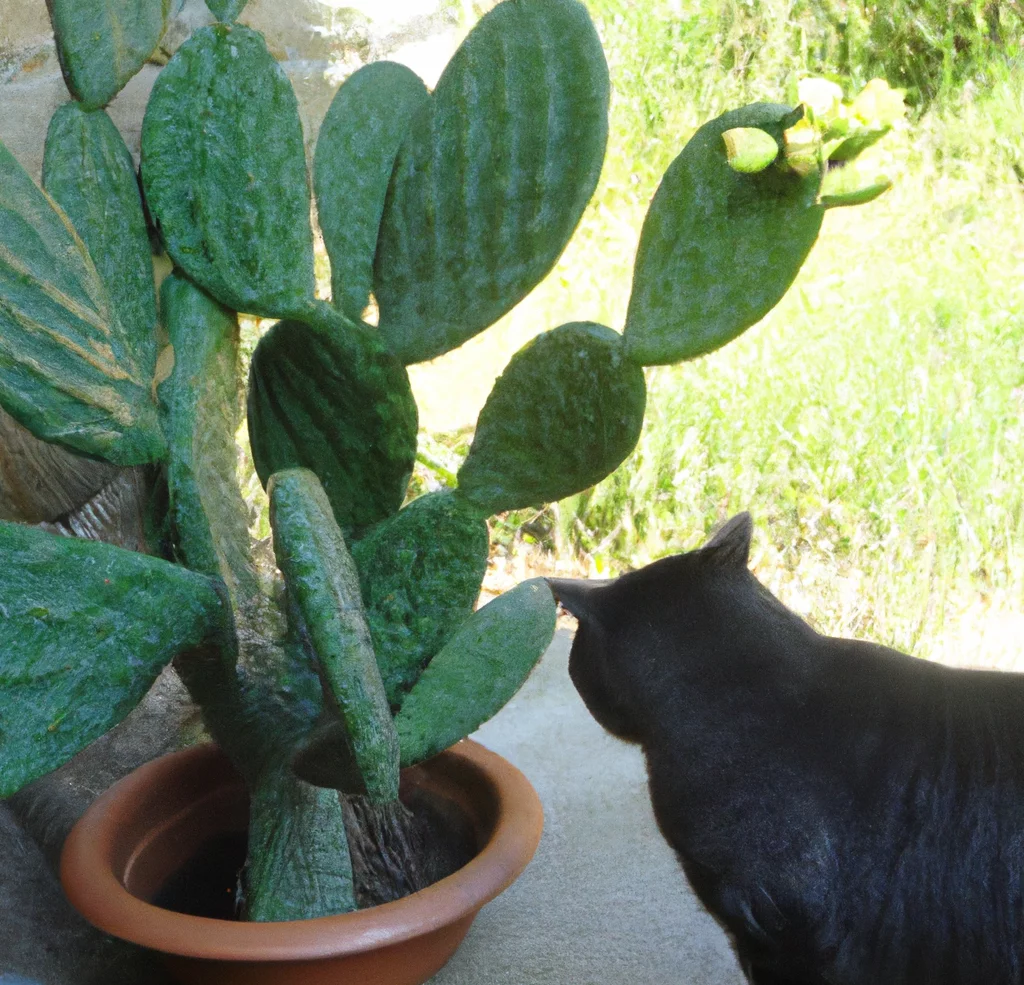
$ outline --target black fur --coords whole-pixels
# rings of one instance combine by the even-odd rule
[[[580,621],[570,656],[570,676],[593,716],[609,731],[644,748],[656,820],[700,899],[731,935],[748,978],[758,985],[1020,985],[1024,978],[1024,675],[948,669],[875,644],[821,636],[770,594],[748,570],[751,518],[742,513],[698,551],[667,558],[608,583],[550,579],[558,601]]]

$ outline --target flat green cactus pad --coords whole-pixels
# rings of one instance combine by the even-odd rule
[[[365,328],[323,304],[308,322],[286,321],[276,324],[259,342],[252,358],[248,402],[248,424],[254,463],[264,485],[272,473],[295,466],[315,470],[332,504],[337,521],[346,533],[366,527],[396,512],[403,501],[416,455],[417,411],[406,371]]]
[[[161,460],[166,450],[152,393],[152,375],[146,368],[151,359],[150,348],[122,328],[100,277],[82,241],[63,212],[35,184],[6,148],[0,143],[0,405],[38,437],[123,466]]]
[[[820,199],[821,204],[825,209],[866,204],[878,198],[892,187],[892,181],[885,176],[869,173],[870,177],[861,171],[855,161],[841,166],[830,168],[822,184]]]
[[[150,379],[155,369],[157,311],[150,242],[132,158],[121,136],[104,110],[84,111],[78,103],[71,102],[60,107],[50,120],[45,147],[43,186],[65,212],[85,244],[126,337],[131,339],[141,372]]]
[[[482,18],[447,66],[429,103],[415,114],[395,167],[380,235],[373,282],[383,331],[393,352],[406,364],[429,359],[462,344],[513,307],[549,271],[564,248],[597,184],[606,145],[609,83],[603,51],[585,7],[576,0],[519,0],[499,4]]]
[[[643,371],[625,358],[622,336],[603,326],[583,322],[567,324],[537,337],[515,355],[493,389],[479,417],[471,449],[458,475],[459,491],[485,514],[555,501],[593,485],[614,470],[634,448],[640,433],[647,398]]]
[[[66,83],[73,96],[88,109],[105,106],[142,67],[157,46],[164,33],[171,0],[47,0],[61,66]]]
[[[352,555],[359,572],[360,585],[377,660],[390,704],[396,709],[427,663],[473,611],[486,570],[489,548],[487,527],[477,512],[446,491],[421,496],[394,516],[377,525],[352,547]]]
[[[762,102],[723,114],[700,128],[666,172],[650,208],[642,231],[624,335],[628,357],[642,365],[665,364],[696,357],[722,346],[763,317],[778,302],[790,286],[817,237],[825,210],[816,201],[822,176],[816,169],[805,177],[774,164],[755,174],[742,174],[730,167],[722,134],[734,128],[758,127],[781,142],[783,129],[793,120],[791,108]]]
[[[229,308],[270,317],[285,317],[304,311],[314,297],[313,241],[309,218],[310,201],[303,138],[296,98],[288,80],[267,49],[261,34],[241,26],[218,25],[194,31],[159,75],[145,112],[142,133],[142,175],[147,201],[165,239],[168,252],[188,276]]]
[[[249,862],[244,874],[246,890],[246,918],[255,921],[279,921],[309,919],[356,909],[352,868],[340,802],[336,791],[312,786],[293,776],[286,767],[267,771],[256,784],[250,808],[249,845]]]
[[[382,803],[396,799],[398,794],[398,740],[374,654],[360,595],[358,575],[323,489],[313,473],[303,468],[275,473],[268,486],[276,558],[288,588],[297,603],[341,721],[345,725],[369,797]]]
[[[0,521],[0,654],[0,797],[6,797],[31,780],[54,769],[122,719],[138,703],[161,670],[178,653],[217,637],[229,610],[210,579],[157,559],[97,542],[62,537],[32,528]]]
[[[257,596],[258,582],[249,552],[247,508],[239,490],[236,475],[238,451],[233,439],[242,414],[238,375],[238,318],[178,273],[166,277],[161,290],[161,306],[173,353],[173,370],[159,387],[170,451],[167,473],[171,510],[178,548],[188,568],[221,577],[239,607]]]
[[[478,610],[433,659],[407,697],[395,720],[401,747],[401,764],[405,767],[427,759],[465,737],[498,712],[520,688],[550,642],[555,629],[556,608],[551,592],[543,578],[527,580]]]
[[[363,66],[339,87],[317,137],[314,171],[314,182],[319,220],[331,266],[333,304],[351,317],[360,318],[368,302],[372,286],[374,257],[385,199],[396,156],[406,132],[411,115],[431,98],[417,74],[397,63],[382,61]]]
[[[207,6],[213,14],[219,21],[227,23],[235,21],[245,7],[248,0],[206,0]]]

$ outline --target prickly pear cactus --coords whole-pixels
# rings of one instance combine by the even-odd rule
[[[405,368],[384,348],[378,336],[322,303],[310,319],[280,321],[259,341],[251,363],[248,406],[250,438],[256,470],[265,485],[277,470],[299,467],[314,469],[321,479],[337,519],[345,530],[360,529],[393,515],[402,504],[416,455],[417,410]]]
[[[358,575],[320,481],[308,470],[294,469],[275,473],[269,485],[275,553],[284,578],[299,607],[326,682],[329,700],[346,730],[368,797],[381,803],[397,799],[399,744],[372,645],[360,595]]]
[[[269,317],[286,317],[303,313],[314,297],[313,242],[310,220],[310,196],[297,100],[286,77],[269,52],[261,34],[241,26],[220,24],[197,31],[182,45],[159,76],[146,109],[142,137],[142,177],[149,206],[158,221],[170,256],[186,275],[228,307]]]
[[[60,64],[69,90],[85,109],[95,109],[106,105],[139,70],[156,48],[165,32],[171,0],[48,0]]]
[[[213,641],[228,628],[229,610],[225,596],[212,579],[160,560],[91,541],[66,539],[17,524],[0,523],[0,597],[4,610],[0,628],[4,657],[0,673],[0,748],[3,752],[0,797],[9,796],[29,780],[58,766],[126,716],[166,664],[182,651]]]
[[[140,464],[162,460],[166,448],[152,391],[154,343],[145,326],[122,325],[108,289],[79,233],[56,201],[39,190],[9,152],[0,147],[0,406],[38,437],[119,465]],[[122,202],[117,198],[111,209],[119,213]],[[113,235],[130,232],[122,225]]]
[[[499,318],[536,285],[561,254],[595,188],[606,148],[609,83],[604,55],[585,8],[576,0],[532,0],[500,4],[481,20],[448,65],[431,97],[413,113],[391,176],[374,264],[374,289],[380,309],[380,328],[393,352],[406,364],[426,360],[456,347]],[[539,42],[540,38],[558,38],[557,44]]]
[[[722,137],[738,128],[757,129],[782,146],[784,131],[796,122],[789,107],[772,104],[758,104],[725,114],[701,127],[668,170],[649,210],[641,235],[625,332],[626,347],[630,357],[644,364],[670,363],[704,354],[730,341],[761,318],[779,302],[798,272],[819,233],[825,208],[817,201],[823,173],[815,167],[804,175],[792,169],[770,167],[748,174],[728,161],[728,146]]]
[[[431,97],[420,77],[406,67],[386,60],[364,66],[353,74],[340,89],[325,118],[318,137],[314,165],[314,186],[325,245],[331,261],[333,304],[353,318],[360,318],[367,306],[373,287],[373,263],[391,175],[412,117],[421,108],[430,104]]]
[[[458,476],[460,491],[486,514],[562,499],[594,484],[614,470],[632,450],[639,438],[646,402],[646,387],[642,370],[627,359],[621,335],[594,323],[571,323],[542,334],[515,355],[495,385],[479,417],[473,443]]]
[[[881,184],[822,187],[829,155],[843,167],[877,137],[870,107],[750,105],[705,124],[668,170],[642,231],[625,332],[582,321],[545,331],[515,355],[486,402],[455,487],[405,502],[416,452],[417,414],[405,366],[459,346],[505,313],[545,275],[566,245],[598,181],[607,138],[608,68],[586,9],[578,0],[504,0],[473,29],[432,93],[407,69],[385,63],[361,69],[340,87],[320,134],[312,167],[318,212],[332,269],[332,305],[315,297],[310,192],[295,95],[260,34],[236,23],[242,0],[209,0],[218,24],[194,32],[159,74],[142,127],[141,200],[131,157],[102,108],[159,41],[167,1],[84,3],[54,0],[50,8],[72,100],[54,115],[47,137],[43,192],[0,145],[0,405],[37,436],[110,463],[159,465],[166,488],[165,557],[152,557],[0,523],[0,777],[0,797],[54,767],[121,718],[171,659],[200,705],[209,731],[231,756],[250,788],[252,813],[244,898],[250,920],[294,919],[353,909],[356,897],[339,792],[394,806],[400,768],[434,755],[487,721],[516,692],[552,638],[556,607],[545,582],[531,580],[474,612],[488,558],[488,515],[579,493],[617,468],[638,441],[646,406],[645,365],[693,357],[723,344],[764,315],[781,298],[816,239],[825,208],[871,198]],[[254,350],[245,401],[255,468],[269,491],[274,550],[282,581],[269,590],[254,561],[234,442],[243,403],[237,313],[278,318]],[[146,220],[147,207],[175,268],[156,297]],[[875,87],[868,102],[892,115],[893,99]],[[361,321],[371,294],[380,308],[379,327]]]

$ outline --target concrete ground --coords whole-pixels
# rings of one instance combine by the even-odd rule
[[[461,948],[430,985],[740,985],[744,980],[722,931],[691,894],[674,855],[657,830],[649,802],[643,760],[638,750],[610,737],[593,721],[570,683],[567,670],[571,634],[560,629],[550,649],[515,699],[472,737],[516,764],[529,777],[544,804],[545,828],[539,850],[524,874],[509,890],[482,910]]]
[[[656,829],[649,803],[643,761],[638,751],[609,737],[588,715],[566,674],[571,635],[559,630],[554,643],[517,697],[473,737],[523,769],[538,791],[545,810],[545,833],[532,864],[509,890],[482,910],[457,955],[432,981],[432,985],[741,985],[743,980],[723,933],[695,900],[674,857]],[[85,924],[65,903],[50,867],[70,826],[97,792],[133,766],[135,757],[150,758],[169,747],[188,708],[169,680],[127,721],[42,785],[28,801],[0,804],[0,985],[133,985],[170,985],[153,955],[103,936]]]

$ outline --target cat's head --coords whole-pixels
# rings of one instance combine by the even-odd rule
[[[683,672],[701,674],[703,665],[714,660],[731,616],[757,586],[748,568],[753,521],[748,513],[741,513],[727,522],[704,546],[692,552],[671,556],[611,581],[547,579],[558,602],[579,621],[568,665],[571,679],[592,715],[609,732],[628,741],[643,742],[653,697],[672,685]]]

